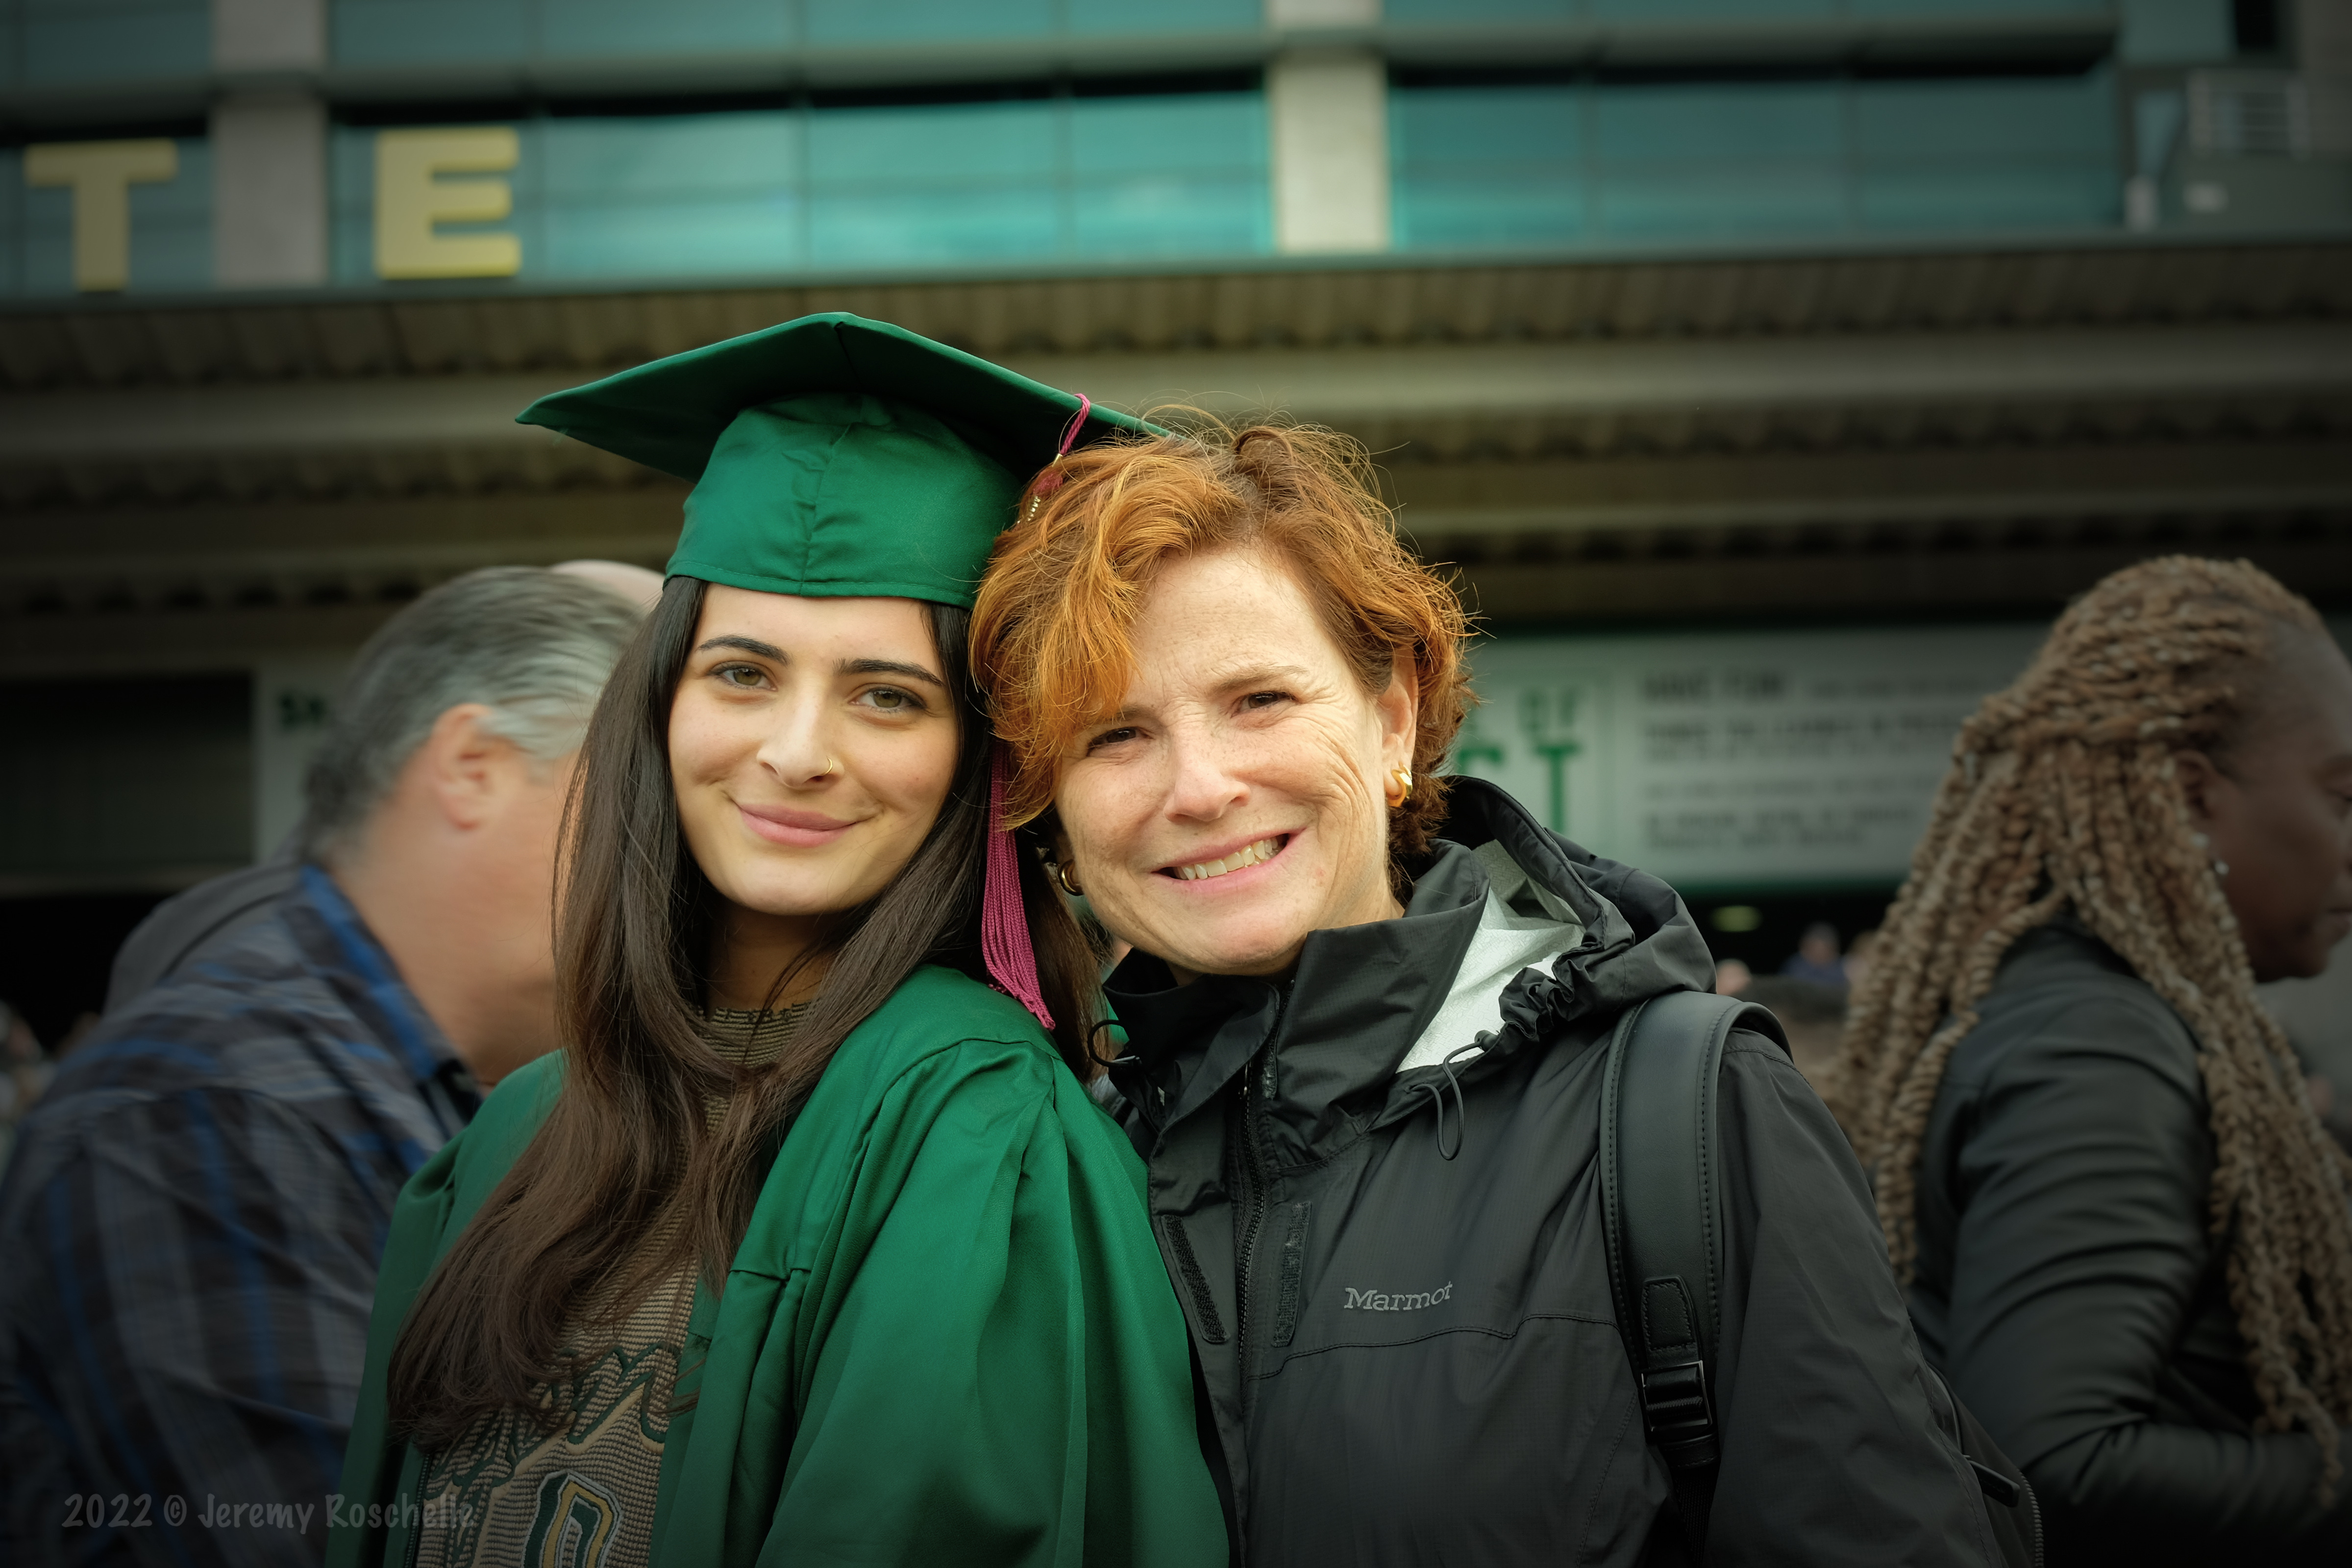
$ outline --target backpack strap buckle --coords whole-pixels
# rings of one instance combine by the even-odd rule
[[[1650,1369],[1637,1374],[1646,1439],[1658,1449],[1671,1467],[1677,1469],[1714,1464],[1717,1457],[1717,1428],[1704,1362],[1696,1360]]]

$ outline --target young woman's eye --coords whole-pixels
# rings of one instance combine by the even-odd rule
[[[764,683],[764,673],[756,667],[746,664],[734,663],[719,666],[712,673],[721,683],[739,689],[750,689]]]
[[[861,694],[860,700],[879,711],[888,713],[907,713],[923,710],[925,705],[917,696],[901,689],[877,688]]]

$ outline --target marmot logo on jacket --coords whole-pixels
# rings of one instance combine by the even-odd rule
[[[1347,1298],[1342,1309],[1378,1311],[1398,1311],[1423,1308],[1450,1299],[1452,1285],[1450,1281],[1434,1290],[1414,1293],[1386,1293],[1346,1288]]]

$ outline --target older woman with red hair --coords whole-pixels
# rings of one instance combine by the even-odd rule
[[[1009,815],[1050,849],[1060,885],[1134,950],[1107,982],[1127,1044],[1111,1068],[1128,1132],[1149,1165],[1151,1221],[1191,1331],[1205,1447],[1242,1562],[1982,1563],[2000,1551],[1950,1405],[1922,1364],[1848,1143],[1775,1041],[1744,1027],[1729,1034],[1714,1089],[1722,1219],[1707,1372],[1681,1412],[1645,1394],[1630,1350],[1691,1331],[1653,1294],[1637,1327],[1613,1306],[1601,1178],[1604,1064],[1612,1030],[1639,1003],[1712,986],[1708,950],[1672,888],[1558,837],[1491,784],[1439,773],[1468,701],[1465,616],[1450,586],[1399,546],[1360,448],[1324,432],[1265,428],[1108,440],[1061,459],[1033,480],[982,584],[973,619],[974,662],[1013,761]]]

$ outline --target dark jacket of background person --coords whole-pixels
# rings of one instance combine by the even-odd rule
[[[0,1191],[0,1258],[40,1263],[0,1271],[0,1469],[6,1480],[5,1554],[11,1562],[245,1562],[316,1559],[357,1393],[378,1259],[399,1188],[470,1115],[474,1095],[456,1055],[326,873],[306,867],[297,889],[220,948],[112,1015],[70,1056],[24,1129]],[[308,1510],[218,1530],[198,1525],[212,1500]],[[94,1492],[126,1529],[68,1527],[65,1499]],[[174,1496],[188,1510],[184,1526],[166,1515]]]
[[[1981,1022],[1955,1047],[1927,1125],[1917,1187],[1919,1256],[1910,1303],[1924,1345],[2005,1451],[2026,1470],[2043,1503],[2053,1562],[2341,1563],[2352,1559],[2352,1484],[2323,1512],[2315,1497],[2321,1457],[2306,1432],[2255,1433],[2259,1411],[2208,1209],[2216,1151],[2189,1027],[2116,955],[2070,918],[2021,939],[1980,1007]]]
[[[1150,1164],[1151,1209],[1204,1382],[1204,1440],[1249,1563],[1628,1563],[1675,1560],[1666,1467],[1646,1443],[1605,1270],[1597,1163],[1601,1041],[1624,1007],[1648,995],[1709,987],[1713,965],[1696,928],[1670,887],[1549,835],[1502,793],[1467,778],[1454,782],[1445,840],[1402,919],[1314,933],[1290,983],[1213,975],[1178,988],[1159,959],[1133,954],[1108,984],[1130,1042],[1117,1077],[1131,1136]],[[1725,1436],[1707,1562],[1930,1565],[1997,1562],[1977,1486],[1938,1418],[1861,1173],[1842,1133],[1778,1046],[1745,1031],[1733,1035],[1720,1078],[1731,1230],[1717,1394]],[[1574,910],[1585,934],[1549,969],[1525,969],[1503,994],[1504,1029],[1453,1068],[1395,1069],[1443,1004],[1486,908],[1491,873],[1514,865]]]

